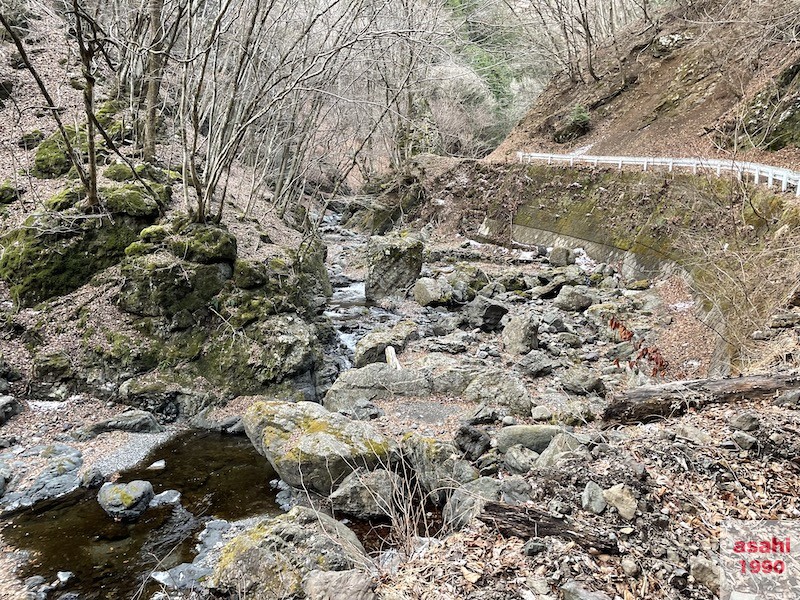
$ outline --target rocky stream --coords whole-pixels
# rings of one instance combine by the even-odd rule
[[[609,600],[609,580],[617,590],[651,588],[643,597],[712,598],[719,588],[709,524],[698,517],[697,480],[713,482],[706,510],[725,494],[746,497],[724,454],[758,462],[767,451],[784,462],[795,444],[780,431],[792,419],[783,412],[711,409],[705,425],[675,419],[649,425],[611,427],[601,420],[610,398],[620,390],[671,379],[703,378],[714,365],[714,344],[680,274],[658,280],[624,279],[615,265],[595,262],[578,248],[507,248],[464,238],[432,235],[428,229],[368,237],[340,223],[341,215],[329,214],[320,228],[332,292],[315,316],[322,356],[273,395],[236,396],[223,416],[180,408],[176,419],[145,405],[61,434],[56,444],[5,438],[0,458],[1,510],[7,522],[1,534],[30,598],[86,599],[143,598],[423,598],[424,585],[442,585],[442,597]],[[115,435],[126,431],[125,460],[84,468],[82,454],[70,441]],[[527,507],[543,511],[546,535],[502,525],[510,514]],[[57,409],[59,400],[30,401],[26,411]],[[304,387],[298,399],[292,381],[313,382],[315,403]],[[21,409],[18,400],[1,400],[9,418]]]

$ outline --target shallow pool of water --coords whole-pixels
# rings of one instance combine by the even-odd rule
[[[111,600],[132,598],[141,590],[145,599],[159,586],[147,580],[151,570],[164,570],[193,559],[194,536],[202,527],[202,521],[211,517],[233,520],[260,514],[277,514],[281,512],[274,500],[275,493],[268,484],[275,476],[266,460],[257,453],[248,439],[204,432],[190,432],[179,436],[151,452],[140,467],[120,474],[120,483],[142,478],[151,482],[156,493],[169,489],[181,491],[181,510],[168,507],[147,510],[137,522],[131,524],[117,523],[107,516],[96,501],[97,490],[82,490],[44,509],[32,509],[16,515],[2,531],[4,540],[15,547],[31,552],[31,559],[21,576],[42,575],[48,582],[55,581],[57,571],[72,571],[76,576],[53,596],[68,591],[78,592],[81,598]],[[162,459],[167,463],[163,470],[146,470],[147,465]]]

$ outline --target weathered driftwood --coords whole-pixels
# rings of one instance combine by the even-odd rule
[[[574,519],[556,517],[545,511],[530,506],[518,505],[512,505],[500,502],[487,502],[478,518],[486,524],[495,528],[504,535],[525,538],[553,536],[574,541],[587,550],[592,549],[605,554],[619,554],[619,549],[617,544],[610,534],[604,535],[594,527],[589,528],[578,523]]]
[[[701,406],[705,404],[731,402],[742,399],[755,399],[767,397],[778,392],[800,388],[800,374],[791,375],[763,375],[723,379],[705,379],[674,382],[652,386],[644,386],[624,392],[613,398],[604,415],[604,419],[625,422],[646,422],[683,413],[690,406]]]

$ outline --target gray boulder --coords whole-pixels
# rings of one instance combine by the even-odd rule
[[[40,474],[29,486],[11,491],[7,490],[0,503],[0,514],[32,506],[42,501],[64,496],[76,490],[80,487],[79,471],[83,464],[82,454],[78,449],[62,444],[55,444],[43,447],[38,456],[45,461],[45,466]]]
[[[518,368],[523,374],[533,378],[540,377],[551,373],[554,367],[554,363],[544,351],[536,350],[532,350],[520,359],[517,364]]]
[[[336,512],[349,516],[367,519],[388,516],[392,513],[393,499],[403,496],[403,482],[397,474],[383,469],[377,469],[371,472],[363,469],[358,469],[345,478],[335,492],[330,495],[331,505]]]
[[[561,383],[565,390],[578,394],[585,395],[592,393],[596,393],[601,394],[605,392],[605,386],[601,377],[587,368],[581,367],[574,367],[567,370],[562,377]]]
[[[164,428],[158,423],[153,415],[149,412],[141,410],[129,410],[109,419],[93,423],[83,427],[77,431],[74,435],[78,440],[83,441],[91,439],[105,432],[117,430],[138,433],[159,433],[164,431]]]
[[[4,395],[0,397],[0,426],[1,426],[12,417],[20,413],[22,409],[22,405],[14,396]]]
[[[537,425],[514,425],[502,428],[496,435],[497,447],[500,452],[504,453],[511,447],[518,444],[524,447],[539,453],[543,452],[547,447],[555,436],[563,431],[562,427],[547,425],[535,424]]]
[[[446,305],[452,302],[453,288],[446,279],[440,278],[435,279],[433,278],[425,277],[419,279],[414,286],[413,291],[413,295],[416,302],[422,306],[433,306]]]
[[[464,311],[465,318],[470,326],[474,328],[479,328],[483,331],[488,332],[496,331],[500,326],[501,319],[507,314],[508,308],[505,304],[482,295],[479,295],[465,306]]]
[[[576,581],[572,580],[567,582],[560,587],[564,600],[612,600],[606,593],[591,591]]]
[[[540,455],[535,451],[518,444],[507,449],[504,456],[504,460],[507,470],[514,474],[518,474],[523,475],[529,473],[536,465],[536,461]]]
[[[367,301],[376,301],[398,293],[404,296],[413,283],[418,279],[423,263],[423,251],[424,247],[422,241],[412,236],[375,236],[370,239],[367,248],[367,255],[368,271],[365,288],[365,293]]]
[[[478,471],[468,462],[460,458],[460,454],[453,444],[413,434],[404,439],[402,445],[402,452],[404,457],[414,471],[421,488],[429,493],[432,500],[438,505],[442,505],[452,490],[479,477]]]
[[[563,267],[575,263],[575,253],[570,249],[562,247],[553,247],[548,257],[551,265],[558,267]]]
[[[593,298],[585,292],[585,290],[579,287],[567,286],[563,286],[554,301],[554,305],[559,309],[572,312],[582,312],[591,306],[594,302]]]
[[[97,499],[104,511],[114,519],[128,522],[136,520],[147,508],[154,496],[153,486],[148,481],[136,480],[126,484],[120,484],[106,483],[100,488]]]
[[[454,442],[456,446],[462,453],[465,459],[471,461],[475,461],[489,449],[491,440],[490,437],[485,431],[469,425],[461,425],[454,438]]]
[[[464,485],[455,490],[448,500],[443,511],[443,517],[445,525],[449,530],[459,530],[466,526],[472,519],[480,513],[487,501],[496,501],[500,499],[500,492],[501,482],[495,478],[487,477],[481,477]]]
[[[526,354],[538,348],[538,335],[539,321],[537,317],[531,313],[527,313],[510,318],[503,330],[502,337],[506,351],[512,354]]]
[[[466,388],[464,395],[468,400],[478,403],[484,403],[488,405],[498,405],[508,407],[511,413],[522,416],[530,416],[532,401],[522,381],[518,378],[504,371],[492,370],[479,373]]]
[[[393,346],[397,352],[401,352],[409,342],[419,337],[417,324],[411,321],[401,321],[391,328],[374,330],[363,337],[356,344],[354,361],[355,367],[359,368],[371,363],[385,362],[385,351],[388,346]]]
[[[232,539],[222,548],[219,560],[208,583],[217,594],[225,596],[237,596],[240,590],[246,590],[249,598],[303,598],[303,583],[313,571],[348,571],[366,561],[364,549],[353,532],[344,525],[324,514],[305,507],[296,506],[286,514],[260,522]]]
[[[550,467],[556,464],[558,461],[571,456],[581,448],[585,448],[577,437],[568,433],[558,433],[550,442],[547,447],[540,455],[536,462],[536,466],[542,468]]]
[[[323,404],[328,410],[359,419],[372,418],[381,414],[372,403],[378,399],[393,396],[424,396],[432,393],[432,385],[428,371],[414,368],[393,369],[384,362],[369,364],[361,368],[344,371],[337,379],[326,393]]]
[[[257,401],[248,408],[243,418],[246,433],[258,452],[266,457],[281,479],[293,487],[309,489],[327,495],[337,484],[358,467],[370,469],[379,464],[387,464],[391,446],[390,440],[363,422],[351,420],[338,413],[330,412],[318,404],[306,402]]]

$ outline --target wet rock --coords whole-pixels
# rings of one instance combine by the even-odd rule
[[[563,595],[563,600],[611,600],[611,598],[606,594],[602,592],[597,592],[589,590],[577,581],[569,581],[562,585],[560,589]]]
[[[176,505],[180,504],[181,494],[178,490],[167,490],[155,495],[150,501],[148,507],[151,508],[156,508],[164,506]]]
[[[634,520],[637,508],[637,501],[631,489],[626,484],[617,484],[603,492],[603,497],[610,506],[616,508],[622,518],[628,521]]]
[[[476,468],[462,458],[453,444],[413,434],[408,436],[403,440],[402,447],[403,455],[413,468],[419,483],[425,491],[430,493],[433,501],[439,505],[443,504],[451,490],[478,478],[479,474]]]
[[[101,487],[97,498],[99,503],[105,512],[114,519],[130,522],[136,520],[147,508],[154,495],[153,487],[150,482],[139,480],[124,484],[106,483]]]
[[[523,416],[530,416],[532,401],[522,381],[516,377],[506,372],[498,370],[492,370],[480,373],[473,379],[464,392],[464,397],[468,400],[489,405],[498,405],[507,407],[512,414]]]
[[[294,487],[305,488],[327,495],[346,476],[359,467],[371,468],[380,463],[387,464],[392,442],[365,423],[351,420],[337,413],[330,412],[318,404],[307,402],[294,403],[274,401],[257,401],[248,408],[243,419],[246,433],[260,454],[265,456],[282,480]]]
[[[507,470],[514,474],[526,475],[536,466],[536,462],[540,455],[536,452],[518,444],[507,449],[504,456],[504,462]]]
[[[105,481],[105,478],[101,471],[96,467],[92,467],[81,474],[80,481],[80,486],[87,489],[95,489],[101,487]]]
[[[422,306],[433,306],[446,305],[452,302],[453,289],[446,279],[441,278],[435,279],[429,277],[419,278],[414,286],[413,291],[413,295],[416,302]]]
[[[454,491],[448,500],[442,514],[445,525],[449,530],[459,530],[466,526],[469,522],[481,512],[486,502],[491,500],[496,501],[500,499],[501,489],[501,481],[488,477],[481,477],[475,480],[465,484]]]
[[[397,352],[402,352],[409,342],[419,337],[417,324],[411,321],[402,321],[389,329],[378,329],[369,333],[359,340],[356,345],[354,362],[356,369],[372,363],[385,362],[385,351],[388,346],[394,347]]]
[[[304,590],[308,600],[377,600],[377,596],[374,590],[376,584],[370,575],[360,570],[338,571],[340,572],[315,570],[308,574],[304,582]]]
[[[518,368],[523,374],[533,378],[544,376],[552,372],[554,364],[545,352],[538,350],[533,350],[520,359],[517,364]]]
[[[583,509],[598,515],[603,513],[607,505],[607,503],[604,497],[602,488],[596,483],[592,481],[588,481],[581,495],[581,504]]]
[[[486,332],[491,332],[499,329],[501,320],[505,316],[508,311],[508,307],[504,304],[500,302],[484,296],[476,296],[475,299],[468,303],[464,308],[464,314],[470,327],[478,328]]]
[[[536,462],[536,466],[540,468],[545,468],[553,466],[560,460],[574,455],[579,449],[583,448],[584,452],[588,455],[588,452],[577,437],[568,433],[558,433],[550,442],[547,447],[540,455]]]
[[[79,471],[84,462],[81,453],[78,449],[59,443],[46,446],[39,451],[39,458],[46,460],[46,465],[40,474],[31,485],[26,488],[7,491],[0,501],[0,514],[31,506],[41,501],[64,496],[78,489],[80,485]]]
[[[461,451],[464,458],[469,461],[475,461],[489,449],[491,440],[490,437],[485,431],[469,425],[461,425],[454,438],[454,442],[457,448]]]
[[[257,598],[280,598],[303,597],[303,583],[312,571],[348,571],[363,563],[366,559],[363,547],[353,532],[343,525],[325,514],[298,505],[286,514],[263,521],[235,537],[222,548],[220,557],[209,583],[215,593],[225,596],[236,594],[238,590],[246,589],[249,597]]]
[[[538,348],[538,336],[539,320],[533,313],[527,313],[510,318],[503,330],[502,337],[506,351],[512,354],[528,354],[529,352]]]
[[[13,396],[4,395],[0,397],[0,427],[12,417],[18,414],[22,411],[22,404]]]
[[[582,290],[584,289],[571,286],[563,286],[554,301],[554,306],[562,310],[573,312],[583,312],[594,303],[594,299]]]
[[[539,453],[543,452],[547,447],[555,436],[564,430],[558,426],[544,425],[540,425],[516,425],[502,428],[496,435],[497,447],[500,452],[504,453],[511,447],[518,444]]]
[[[551,265],[558,267],[564,267],[575,263],[575,253],[570,249],[562,247],[554,247],[550,252],[548,259]]]
[[[578,394],[585,395],[592,393],[596,393],[601,394],[605,392],[605,386],[601,377],[590,370],[583,367],[574,367],[567,370],[562,377],[561,382],[565,390]]]
[[[152,413],[141,410],[129,410],[110,419],[93,423],[79,429],[73,434],[75,438],[81,441],[85,441],[93,438],[103,433],[116,430],[137,433],[159,433],[165,430],[156,420]]]
[[[405,295],[413,283],[418,279],[423,261],[423,243],[414,236],[375,236],[370,239],[367,248],[368,275],[366,280],[365,293],[367,301],[376,301],[395,294]]]
[[[392,514],[394,498],[401,499],[404,493],[404,483],[397,474],[383,469],[377,469],[370,472],[363,469],[358,469],[345,478],[335,492],[330,495],[331,506],[337,512],[349,516],[365,519],[384,517]]]
[[[744,413],[740,413],[736,415],[729,420],[729,424],[733,429],[746,432],[750,432],[758,430],[760,425],[760,421],[757,415],[751,412],[746,412]]]
[[[719,593],[720,585],[720,568],[713,562],[702,556],[693,556],[689,558],[690,574],[696,581],[707,588],[712,591],[715,595]]]

